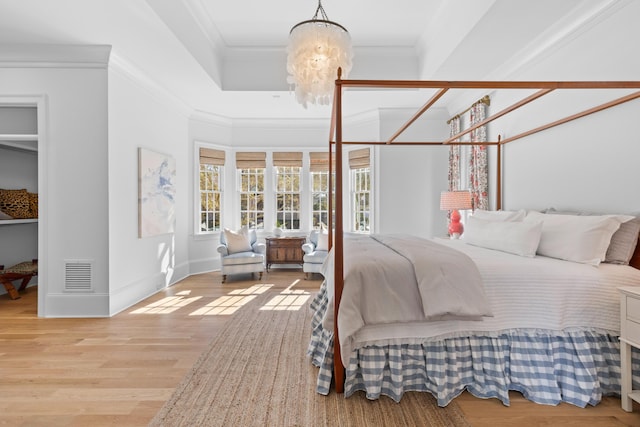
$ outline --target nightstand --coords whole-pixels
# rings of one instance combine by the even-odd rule
[[[620,340],[621,366],[621,406],[625,411],[630,412],[633,410],[633,401],[640,402],[640,390],[632,390],[632,375],[631,352],[631,347],[640,348],[640,287],[619,287],[620,295],[621,329]]]
[[[303,258],[304,254],[302,250],[302,246],[306,241],[306,237],[266,237],[266,261],[267,273],[272,264],[303,264]]]

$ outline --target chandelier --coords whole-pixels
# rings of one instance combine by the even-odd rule
[[[350,35],[342,25],[329,20],[319,0],[317,9],[312,19],[301,22],[292,27],[289,37],[289,43],[287,49],[287,82],[291,85],[295,85],[296,100],[306,108],[308,103],[327,105],[331,103],[338,68],[342,68],[342,77],[347,77],[352,67],[352,51]]]

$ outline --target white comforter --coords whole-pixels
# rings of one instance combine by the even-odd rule
[[[480,273],[472,260],[464,254],[431,241],[412,236],[386,235],[346,235],[344,242],[344,270],[345,284],[342,295],[338,323],[341,341],[346,341],[355,333],[366,325],[390,324],[432,321],[444,319],[458,319],[477,320],[492,314],[485,295]],[[327,277],[333,277],[333,252],[324,266],[323,274]],[[332,327],[331,315],[325,319],[325,327]],[[332,286],[329,299],[333,301]]]
[[[369,237],[345,235],[345,283],[338,315],[341,352],[345,365],[352,350],[371,343],[421,342],[427,339],[439,339],[444,337],[496,332],[514,329],[540,329],[561,331],[573,328],[587,328],[617,333],[619,329],[619,296],[616,288],[621,286],[640,285],[640,271],[626,266],[602,264],[598,267],[542,257],[528,258],[468,245],[461,241],[438,239],[437,244],[449,249],[459,250],[474,260],[484,284],[484,292],[493,316],[472,320],[447,319],[427,321],[431,316],[423,311],[423,305],[429,309],[415,283],[415,272],[408,260],[393,250],[385,250],[371,244]],[[328,257],[323,275],[327,278],[330,304],[324,323],[325,328],[333,328],[333,257]],[[476,296],[469,295],[468,300],[472,301]]]

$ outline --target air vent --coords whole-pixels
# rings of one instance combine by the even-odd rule
[[[65,260],[65,273],[64,290],[70,292],[83,292],[92,291],[92,260]]]

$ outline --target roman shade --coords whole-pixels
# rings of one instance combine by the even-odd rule
[[[329,172],[329,152],[309,152],[310,162],[310,172]],[[335,158],[333,158],[332,165],[332,170],[335,171]]]
[[[349,152],[349,163],[350,169],[355,169],[366,168],[370,166],[370,148],[365,148],[363,149],[354,150]]]
[[[237,152],[236,155],[236,165],[237,169],[258,168],[266,168],[266,152]]]
[[[273,165],[277,167],[302,167],[302,152],[273,152]]]
[[[214,149],[201,147],[199,151],[200,164],[205,164],[217,166],[224,166],[225,162],[225,152],[221,150]]]

